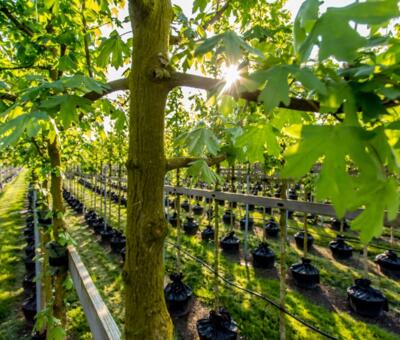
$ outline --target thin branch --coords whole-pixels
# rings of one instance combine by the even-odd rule
[[[40,147],[35,139],[35,138],[32,137],[31,139],[32,143],[36,148],[38,152],[38,153],[42,158],[46,158],[45,157],[43,150]]]
[[[220,9],[216,11],[213,17],[202,26],[203,30],[207,30],[208,27],[213,25],[218,21],[219,21],[223,14],[229,6],[230,2],[231,1],[227,0],[225,4]]]
[[[17,96],[13,95],[14,94],[4,93],[0,93],[0,100],[6,100],[14,102],[17,101]]]
[[[42,66],[31,64],[27,65],[11,66],[7,66],[1,67],[0,65],[0,71],[14,70],[29,69],[38,69],[47,70],[51,67],[47,66]]]
[[[19,21],[17,19],[9,10],[9,9],[4,6],[0,7],[0,12],[4,14],[18,29],[30,37],[34,36],[34,32],[27,26],[23,24]]]
[[[209,166],[212,166],[220,163],[226,159],[227,158],[226,154],[222,154],[217,156],[208,158],[190,157],[179,157],[168,159],[166,161],[166,171],[168,171],[180,168],[188,167],[190,166],[192,162],[199,160],[205,160]]]
[[[93,77],[91,66],[89,50],[88,37],[87,33],[88,29],[87,23],[85,15],[86,5],[86,0],[82,0],[81,13],[82,22],[83,30],[84,46],[86,62],[89,76]]]

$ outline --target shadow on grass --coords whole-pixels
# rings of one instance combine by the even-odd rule
[[[22,282],[25,270],[23,262],[23,254],[22,249],[24,245],[22,230],[24,227],[24,221],[20,212],[24,209],[26,188],[25,171],[23,171],[15,180],[7,184],[6,188],[0,195],[0,339],[30,339],[29,332],[26,328],[24,320],[20,309],[23,296]]]

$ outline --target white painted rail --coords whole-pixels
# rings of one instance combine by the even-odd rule
[[[87,319],[94,340],[121,340],[121,333],[116,323],[107,307],[94,284],[86,268],[74,246],[68,246],[69,256],[69,270],[73,283]]]

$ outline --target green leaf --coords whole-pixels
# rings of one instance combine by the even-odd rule
[[[187,147],[190,154],[195,156],[199,156],[203,154],[206,149],[211,155],[216,155],[220,149],[219,147],[218,140],[214,133],[206,127],[201,126],[188,133],[185,133],[179,136],[175,141],[179,144],[183,144]]]
[[[394,179],[388,179],[390,180],[374,184],[375,190],[371,191],[368,197],[370,198],[369,203],[365,205],[365,209],[352,223],[352,229],[360,231],[360,238],[363,243],[366,244],[374,237],[380,236],[383,230],[383,221],[386,208],[388,211],[388,220],[394,219],[397,215],[399,210],[399,195],[397,183]]]
[[[318,18],[318,16],[320,1],[318,0],[306,0],[301,6],[295,19],[293,32],[294,36],[294,47],[296,52],[298,53],[302,44],[306,38],[307,34],[311,29],[315,23]]]
[[[65,128],[68,128],[72,122],[78,122],[79,117],[77,113],[77,108],[89,111],[92,103],[90,100],[80,96],[74,95],[65,95],[63,96],[56,96],[50,97],[45,100],[41,103],[41,107],[47,109],[54,111],[59,109],[59,116],[62,123]]]
[[[305,62],[309,57],[314,45],[319,45],[319,60],[322,61],[332,56],[338,60],[351,62],[356,58],[358,49],[367,45],[368,40],[360,35],[358,32],[351,27],[349,21],[344,19],[335,11],[336,9],[329,8],[317,21],[310,32],[298,48],[299,53],[301,58],[301,62]]]
[[[323,154],[325,150],[329,147],[330,137],[333,133],[333,127],[327,126],[303,126],[301,132],[301,140],[299,143],[289,147],[285,153],[286,164],[285,165],[281,172],[281,176],[291,178],[299,178],[307,174],[312,167]]]
[[[366,45],[367,39],[360,36],[358,32],[353,29],[348,22],[342,20],[333,12],[328,10],[321,18],[315,27],[316,30],[320,39],[319,44],[320,48],[319,53],[319,60],[321,61],[331,56],[332,56],[341,61],[346,61],[351,62],[356,58],[358,49]]]
[[[263,102],[264,108],[266,112],[270,112],[282,102],[284,105],[289,105],[290,101],[289,94],[288,77],[289,71],[287,67],[283,66],[275,66],[265,71],[256,72],[255,77],[257,79],[262,79],[267,81],[266,85],[261,92],[258,99]]]
[[[245,160],[251,162],[264,162],[264,152],[276,157],[279,156],[281,150],[274,131],[272,125],[267,123],[260,123],[262,124],[253,125],[245,128],[244,132],[241,136],[237,138],[235,146],[243,149]]]
[[[323,95],[327,95],[327,89],[324,83],[317,77],[314,74],[310,69],[304,68],[300,68],[294,75],[296,79],[302,83],[306,88],[310,90],[314,90]]]
[[[111,58],[111,65],[116,68],[123,66],[125,58],[130,55],[130,50],[128,44],[123,41],[117,31],[113,31],[110,35],[110,38],[103,41],[99,48],[99,54],[97,58],[97,64],[101,67],[106,67],[110,62],[110,56]]]
[[[61,340],[65,339],[66,335],[66,333],[64,329],[60,326],[53,326],[55,327],[50,327],[50,329],[48,333],[47,334],[47,339],[52,340]]]
[[[335,13],[338,17],[348,21],[353,21],[361,24],[374,25],[378,25],[386,23],[390,19],[398,17],[400,13],[397,0],[379,0],[375,1],[370,1],[354,3],[342,8],[331,8],[330,10]]]
[[[189,167],[187,172],[189,176],[193,176],[195,179],[199,179],[204,181],[209,184],[213,184],[217,182],[223,182],[223,179],[210,169],[208,165],[205,160],[198,160],[196,161],[191,163],[191,166]]]
[[[204,40],[201,45],[198,46],[194,52],[195,56],[200,56],[212,50],[223,38],[223,34],[219,34],[221,35],[216,35],[210,38]]]

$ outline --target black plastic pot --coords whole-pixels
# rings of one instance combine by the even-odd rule
[[[200,206],[198,202],[196,205],[192,207],[192,210],[194,215],[199,216],[203,214],[204,209],[201,205]]]
[[[38,214],[38,223],[42,225],[46,225],[47,226],[52,224],[52,219],[51,217],[47,217],[49,213],[48,211],[39,211]]]
[[[239,251],[239,246],[240,242],[238,238],[235,235],[234,231],[231,231],[225,236],[220,239],[220,245],[223,251],[230,253],[238,253]]]
[[[248,230],[252,230],[252,229],[254,225],[254,219],[251,217],[249,217],[248,224]],[[240,228],[243,230],[245,230],[246,222],[246,217],[243,217],[240,221]]]
[[[37,310],[36,303],[36,299],[35,295],[31,295],[33,296],[27,298],[23,300],[22,305],[22,311],[26,320],[29,324],[33,324]]]
[[[198,230],[199,226],[197,222],[196,221],[195,222],[193,217],[189,217],[189,215],[186,219],[185,223],[183,224],[183,228],[186,234],[192,236],[196,234]]]
[[[181,273],[174,273],[169,276],[172,282],[168,283],[164,289],[164,293],[167,305],[169,312],[172,316],[178,317],[183,316],[189,313],[191,304],[193,300],[193,293],[191,288],[182,282],[183,274]]]
[[[126,244],[126,240],[124,236],[122,236],[114,235],[114,236],[110,241],[111,250],[115,253],[120,253],[123,248],[124,248]]]
[[[298,195],[295,189],[289,189],[288,194],[288,199],[294,200],[298,200]]]
[[[27,272],[31,272],[35,270],[35,263],[34,258],[35,254],[33,253],[34,254],[30,254],[24,258],[24,262]]]
[[[218,205],[223,206],[225,205],[225,201],[223,200],[218,200],[217,198],[216,202],[217,200]]]
[[[49,258],[49,262],[50,266],[60,268],[66,269],[68,266],[68,252],[66,247],[57,243],[58,242],[52,241],[48,243],[47,243],[46,247],[48,250]]]
[[[187,212],[189,212],[190,208],[190,204],[189,204],[188,200],[185,200],[185,201],[181,203],[181,208]]]
[[[74,206],[74,211],[78,214],[82,214],[84,210],[84,205],[81,203],[79,203]]]
[[[27,257],[30,256],[34,256],[35,251],[35,247],[32,243],[31,245],[27,245],[24,249],[25,253]]]
[[[103,231],[105,230],[103,229],[107,229],[107,224],[105,227],[104,220],[102,219],[98,219],[93,225],[94,232],[97,234],[99,234]]]
[[[235,202],[229,202],[229,208],[237,208],[237,202],[233,201]]]
[[[304,231],[298,231],[294,236],[296,244],[298,248],[303,249],[304,245],[304,238],[305,236]],[[313,241],[313,237],[309,234],[307,234],[307,249],[309,249],[312,247]]]
[[[203,241],[212,241],[214,238],[214,230],[211,225],[207,225],[205,229],[201,232],[201,236]]]
[[[278,224],[275,220],[275,219],[271,217],[264,227],[264,230],[267,236],[272,237],[277,237],[278,234],[280,230],[280,226]]]
[[[332,218],[331,221],[331,227],[333,230],[340,231],[341,221],[335,218]],[[343,224],[343,231],[347,231],[350,227],[346,221],[344,221]]]
[[[337,235],[336,239],[332,241],[329,243],[329,247],[332,253],[332,254],[335,258],[344,259],[348,259],[352,257],[352,255],[353,247],[352,247],[345,242],[345,238],[341,235]]]
[[[33,228],[27,227],[23,229],[23,234],[26,236],[32,236],[34,235],[34,231]]]
[[[320,277],[318,269],[312,265],[310,259],[302,258],[302,261],[299,263],[293,264],[290,268],[291,273],[295,284],[299,287],[309,289],[315,288],[320,282]]]
[[[107,228],[106,230],[102,230],[100,233],[102,242],[107,243],[112,239],[115,234],[115,230],[111,228]]]
[[[355,284],[347,289],[348,299],[351,308],[357,313],[363,316],[374,318],[379,317],[383,311],[388,311],[388,302],[386,298],[380,291],[375,289],[371,287],[371,281],[367,279],[356,279]]]
[[[232,223],[232,226],[235,222],[235,214],[231,211],[233,210],[227,209],[229,210],[225,210],[225,212],[222,218],[224,224],[229,225]]]
[[[274,265],[275,258],[275,254],[269,247],[267,243],[263,242],[260,245],[252,251],[253,262],[253,266],[257,268],[272,268]]]
[[[218,311],[211,310],[207,318],[198,320],[196,325],[198,333],[200,340],[234,340],[238,339],[238,330],[236,322],[232,319],[229,313],[223,308]]]
[[[31,274],[25,274],[22,284],[24,291],[25,295],[28,296],[34,294],[36,287],[36,282],[34,281],[35,277],[35,274],[33,273],[29,273]]]
[[[174,213],[170,216],[168,218],[169,223],[174,227],[177,227],[178,217],[177,212],[172,212]]]
[[[376,256],[375,261],[379,266],[381,270],[385,273],[399,275],[400,273],[400,257],[398,257],[396,253],[392,250],[386,250],[385,252]]]

